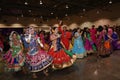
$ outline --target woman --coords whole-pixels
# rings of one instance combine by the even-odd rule
[[[109,56],[110,52],[110,48],[111,48],[109,40],[110,40],[108,34],[107,35],[107,30],[105,29],[101,26],[99,26],[98,29],[98,37],[97,42],[98,52],[98,56],[105,57]]]
[[[3,39],[1,35],[1,32],[0,34],[0,73],[4,72],[4,63],[1,61],[3,61],[2,57],[3,53],[2,55],[4,47],[3,43]]]
[[[2,52],[4,47],[2,37],[0,35],[0,53]],[[0,55],[1,55],[2,54],[0,54]]]
[[[13,71],[17,71],[21,70],[22,66],[23,68],[25,58],[24,57],[23,52],[23,48],[22,43],[20,39],[20,37],[18,33],[14,31],[12,31],[9,37],[10,41],[10,48],[6,54],[5,53],[4,58],[7,64],[8,70]]]
[[[95,29],[95,25],[92,25],[92,28],[90,30],[90,34],[91,38],[95,45],[96,45],[96,38],[97,30]]]
[[[2,59],[2,53],[4,48],[3,41],[2,37],[0,35],[0,62]]]
[[[111,43],[111,31],[108,27],[108,30],[104,30],[104,43],[105,51],[105,55],[108,56],[110,55],[112,50]]]
[[[72,52],[76,54],[77,58],[84,58],[82,57],[86,56],[86,51],[84,47],[83,41],[81,36],[81,32],[80,29],[77,29],[77,31],[74,36],[75,36],[74,43],[73,47]]]
[[[113,32],[111,36],[112,40],[112,46],[113,50],[117,50],[120,49],[120,42],[119,37],[115,30],[113,30]]]
[[[63,46],[66,50],[70,50],[71,45],[71,41],[72,33],[71,32],[67,30],[67,26],[62,24],[64,23],[61,21],[60,21],[58,29],[61,34],[61,41]],[[63,27],[63,28],[62,29],[62,27]]]
[[[45,38],[45,32],[43,31],[42,30],[39,34],[39,35],[41,42],[44,46],[44,50],[48,51],[49,47],[50,46],[46,43]],[[47,42],[48,40],[50,38],[47,38]]]
[[[35,32],[33,27],[29,27],[28,30],[29,28],[29,37],[25,39],[26,41],[29,45],[28,44],[28,49],[26,57],[26,63],[28,67],[28,70],[29,68],[30,72],[33,72],[33,78],[37,78],[36,72],[42,71],[43,69],[44,74],[47,75],[48,75],[47,72],[47,67],[48,67],[51,65],[52,61],[52,57],[47,54],[47,52],[42,49],[44,45],[41,43],[40,39]]]
[[[64,49],[63,48],[61,44],[60,38],[60,34],[58,34],[58,28],[54,27],[53,29],[52,27],[52,34],[50,35],[50,39],[52,42],[52,44],[48,53],[49,54],[53,57],[53,61],[52,68],[55,69],[61,69],[71,66],[74,62],[76,58],[77,57],[70,52]]]
[[[84,28],[83,35],[84,44],[87,54],[89,54],[93,53],[96,49],[96,48],[93,41],[92,41],[89,30],[88,28]]]

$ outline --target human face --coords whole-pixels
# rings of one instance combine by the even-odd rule
[[[67,27],[63,27],[63,30],[66,31],[67,29]]]
[[[30,27],[29,29],[29,33],[32,34],[34,34],[34,28]]]
[[[17,36],[14,32],[12,36],[14,40],[15,38],[16,40]]]
[[[29,29],[25,29],[25,34],[29,34]]]
[[[58,28],[56,28],[55,31],[55,33],[58,33]]]
[[[77,32],[80,32],[80,29],[78,29]]]

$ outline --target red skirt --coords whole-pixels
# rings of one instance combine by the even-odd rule
[[[67,55],[63,49],[62,49],[58,51],[54,51],[54,48],[51,48],[48,53],[50,55],[53,57],[53,64],[56,65],[62,65],[62,64],[70,62],[71,58],[68,54]]]

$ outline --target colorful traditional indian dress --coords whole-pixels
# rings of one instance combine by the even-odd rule
[[[8,69],[8,71],[17,71],[21,70],[21,67],[24,66],[25,57],[24,57],[21,44],[22,44],[19,36],[18,39],[15,43],[12,39],[12,41],[10,41],[10,45],[11,47],[6,53],[4,56],[4,60],[6,61]]]
[[[96,48],[92,40],[91,41],[90,33],[86,32],[88,33],[83,34],[86,36],[83,38],[84,42],[84,46],[86,50],[87,54],[93,53],[94,51],[92,50],[96,50]]]
[[[112,38],[112,46],[113,50],[117,50],[120,49],[120,41],[118,36],[116,32],[113,32],[111,36]]]
[[[82,57],[86,56],[86,51],[84,47],[83,41],[81,35],[77,32],[76,31],[75,35],[78,36],[78,37],[74,39],[74,43],[73,47],[72,52],[76,54],[77,58],[84,58]]]
[[[45,42],[45,38],[43,34],[41,34],[39,35],[41,42],[44,46],[44,48],[43,46],[44,50],[48,51],[49,47],[49,45]]]
[[[74,58],[73,60],[73,54],[70,52],[62,48],[61,42],[59,37],[58,39],[58,35],[60,34],[51,34],[50,38],[52,42],[52,44],[50,50],[48,51],[48,55],[49,54],[53,57],[53,61],[52,68],[55,69],[60,69],[68,67],[72,65],[75,60]]]
[[[21,39],[25,49],[28,49],[29,47],[29,43],[26,42],[26,39],[30,36],[27,34],[25,34],[21,36]]]
[[[104,37],[104,43],[105,51],[105,55],[109,55],[111,52],[112,51],[111,42],[108,34],[105,34]]]
[[[2,55],[4,47],[3,42],[3,40],[0,35],[0,73],[3,73],[4,71],[4,63],[2,61]]]
[[[26,63],[31,73],[32,72],[36,72],[41,71],[50,66],[52,62],[52,57],[51,56],[47,54],[47,52],[39,48],[41,47],[39,46],[43,47],[43,45],[40,41],[40,38],[36,35],[31,35],[30,41],[29,44],[29,49],[26,55]]]
[[[4,41],[0,40],[0,52],[2,52],[4,47],[3,42]]]
[[[110,53],[110,48],[111,48],[109,39],[108,34],[107,36],[104,32],[104,30],[101,32],[100,33],[98,36],[97,44],[98,50],[98,55],[102,57],[105,57],[109,55]]]
[[[65,49],[69,50],[70,48],[70,41],[72,34],[71,32],[62,30],[60,25],[59,30],[60,31],[62,35],[61,36],[61,41]]]
[[[91,28],[93,29],[90,29],[90,35],[93,42],[94,43],[96,44],[96,38],[97,30],[95,28]]]

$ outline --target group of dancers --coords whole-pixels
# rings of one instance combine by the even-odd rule
[[[38,34],[32,26],[28,27],[25,29],[25,33],[23,35],[19,35],[16,31],[12,31],[9,37],[10,42],[10,49],[4,54],[3,59],[5,61],[9,71],[17,71],[24,70],[24,67],[27,67],[29,71],[33,73],[33,78],[37,78],[36,72],[43,71],[45,75],[48,75],[48,67],[49,67],[55,70],[61,69],[72,66],[76,60],[76,59],[81,58],[83,58],[90,54],[94,53],[101,57],[108,56],[112,53],[112,51],[116,49],[120,49],[120,43],[119,38],[117,34],[114,29],[108,27],[104,27],[100,26],[96,29],[94,25],[93,25],[91,29],[87,28],[84,28],[83,30],[79,28],[72,31],[67,30],[67,26],[63,26],[63,22],[62,21],[59,23],[59,27],[53,27],[51,28],[49,37],[46,39],[45,40],[45,35],[42,33]],[[2,53],[3,47],[3,45],[0,45],[0,50]]]

